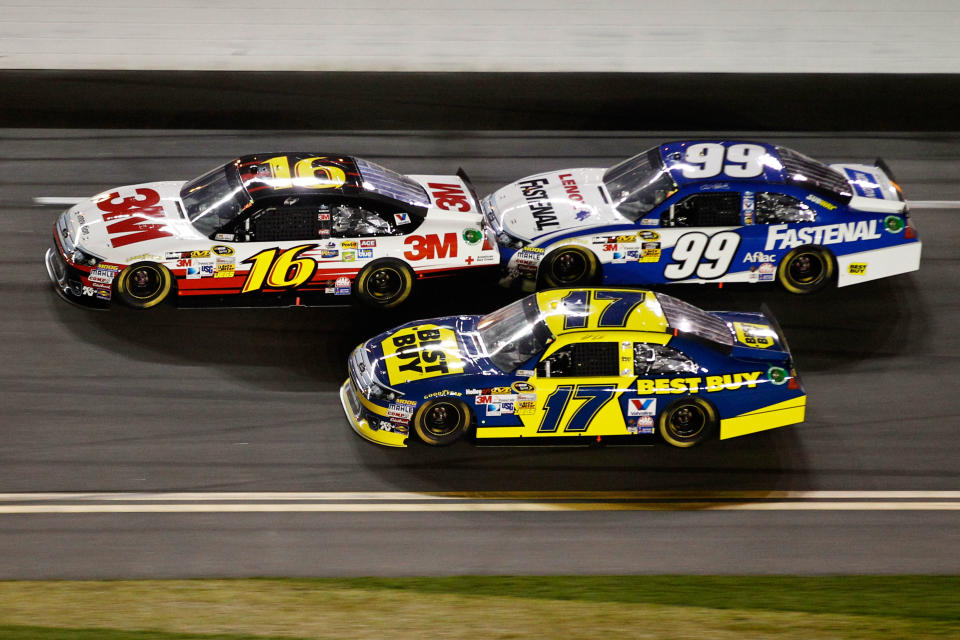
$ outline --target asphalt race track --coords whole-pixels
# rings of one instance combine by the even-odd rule
[[[767,301],[784,327],[809,396],[806,423],[685,451],[661,446],[613,448],[475,448],[463,443],[444,449],[388,449],[364,442],[349,429],[337,399],[347,353],[357,342],[408,318],[489,311],[510,300],[510,294],[485,281],[431,285],[401,314],[373,314],[361,308],[221,310],[90,311],[73,307],[55,296],[41,261],[60,207],[35,207],[33,197],[87,196],[121,184],[192,177],[239,154],[294,149],[353,153],[408,173],[444,173],[463,166],[482,194],[519,177],[546,169],[610,164],[664,139],[692,134],[442,132],[333,135],[323,133],[0,129],[0,566],[0,578],[33,578],[312,575],[699,573],[958,573],[960,567],[960,397],[956,374],[960,350],[960,208],[916,208],[912,217],[925,246],[920,272],[802,298],[768,287],[677,286],[667,291],[708,309],[757,309]],[[762,139],[779,142],[825,161],[886,159],[910,200],[960,201],[960,137],[937,134],[800,136],[764,134]],[[59,508],[16,511],[11,504],[43,505],[46,499]],[[560,491],[586,492],[579,503],[548,494]],[[63,492],[120,496],[16,496]],[[110,508],[70,510],[63,505],[94,504]]]

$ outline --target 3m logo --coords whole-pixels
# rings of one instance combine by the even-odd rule
[[[431,194],[437,207],[446,210],[454,210],[464,212],[468,212],[472,210],[471,204],[467,196],[460,185],[456,184],[440,183],[428,183],[428,186],[431,190]]]
[[[437,234],[431,234],[424,236],[414,235],[407,238],[403,243],[411,249],[404,252],[404,257],[413,261],[426,259],[447,258],[457,258],[457,233],[449,232],[444,235],[442,242]]]
[[[111,246],[115,248],[131,244],[173,235],[163,223],[150,222],[151,218],[164,218],[162,206],[158,206],[160,199],[158,193],[152,189],[137,188],[134,196],[121,198],[119,192],[112,192],[97,203],[97,207],[104,212],[103,220],[111,223],[106,225],[106,233],[111,236],[124,234],[110,238]]]

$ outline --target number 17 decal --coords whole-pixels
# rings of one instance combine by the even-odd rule
[[[587,400],[578,409],[573,412],[563,429],[564,432],[585,432],[594,418],[599,412],[614,396],[617,390],[614,386],[606,385],[559,385],[556,389],[546,400],[544,407],[544,414],[538,429],[539,433],[554,433],[561,427],[561,421],[570,400]]]
[[[728,231],[709,236],[699,232],[688,233],[678,238],[672,253],[673,263],[667,265],[664,270],[664,276],[671,280],[679,280],[689,278],[695,274],[702,279],[714,279],[725,275],[729,269],[740,243],[740,235],[734,232]]]

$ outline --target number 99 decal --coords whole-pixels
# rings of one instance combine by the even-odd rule
[[[685,234],[678,239],[673,249],[672,257],[674,262],[664,268],[664,277],[670,280],[680,280],[692,277],[695,273],[699,279],[716,279],[726,274],[730,267],[740,242],[740,237],[736,232],[726,231],[711,236],[698,232]]]

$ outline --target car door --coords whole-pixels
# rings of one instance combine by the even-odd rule
[[[525,437],[536,437],[622,435],[627,433],[622,411],[618,401],[618,396],[631,387],[632,369],[630,343],[615,339],[608,333],[577,333],[559,339],[547,350],[537,366],[534,375],[528,381],[536,395],[536,410],[528,415],[521,415]]]
[[[251,211],[236,223],[232,230],[234,241],[230,246],[236,250],[235,268],[241,294],[277,292],[317,288],[314,282],[325,244],[329,241],[329,215],[325,221],[323,212],[328,205],[328,198],[311,194],[279,196],[264,198],[255,203]]]
[[[731,270],[741,241],[738,229],[741,225],[741,192],[732,190],[691,193],[681,198],[662,213],[661,219],[663,244],[667,256],[663,261],[663,278],[668,281],[699,280],[715,280],[723,277]]]

